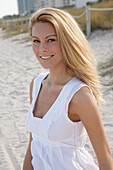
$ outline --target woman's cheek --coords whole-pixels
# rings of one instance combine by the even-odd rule
[[[33,45],[32,48],[35,55],[38,55],[39,51],[37,46],[35,45]]]

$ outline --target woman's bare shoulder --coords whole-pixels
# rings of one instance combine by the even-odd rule
[[[84,122],[84,119],[87,119],[88,114],[91,114],[91,112],[95,112],[95,113],[99,112],[97,104],[91,93],[90,89],[87,87],[85,86],[81,88],[80,89],[77,93],[75,93],[70,103],[70,109],[71,113],[72,113],[78,116],[80,119],[81,120],[83,119]]]
[[[96,102],[93,97],[90,90],[87,86],[83,86],[85,87],[79,88],[81,89],[77,91],[74,95],[72,99],[72,102],[75,106],[75,104],[78,105],[85,104],[83,103],[88,104],[89,102],[93,103],[93,101],[96,105]]]

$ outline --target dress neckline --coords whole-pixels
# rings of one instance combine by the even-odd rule
[[[50,113],[51,111],[55,106],[57,102],[60,98],[62,96],[63,92],[67,85],[68,85],[72,82],[75,77],[74,77],[64,85],[56,99],[48,110],[44,115],[42,118],[35,116],[34,116],[33,112],[35,107],[36,101],[38,97],[39,93],[42,83],[43,80],[48,76],[49,76],[49,73],[46,74],[45,73],[43,77],[42,77],[40,82],[38,86],[37,93],[35,97],[35,100],[33,106],[32,113],[32,117],[37,120],[41,120],[41,121],[45,119]]]

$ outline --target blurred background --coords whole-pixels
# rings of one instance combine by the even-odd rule
[[[65,10],[73,15],[80,26],[83,32],[89,36],[91,32],[92,31],[98,29],[109,29],[113,28],[113,0],[10,0],[10,2],[7,0],[0,0],[0,26],[1,28],[6,30],[7,34],[12,35],[12,34],[16,34],[22,32],[28,32],[28,23],[30,15],[35,11],[40,8],[47,7],[51,7],[60,8]],[[88,32],[87,27],[88,26],[90,30]],[[105,8],[109,8],[110,9],[105,9]],[[90,6],[89,7],[89,8],[86,7]]]

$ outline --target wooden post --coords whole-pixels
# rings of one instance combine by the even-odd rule
[[[19,19],[17,17],[17,31],[19,27]]]
[[[87,37],[88,39],[91,33],[91,27],[90,14],[90,6],[88,4],[86,7],[86,17],[87,25],[86,23],[87,31]]]
[[[9,20],[7,20],[7,29],[9,29],[10,25]]]
[[[28,17],[26,17],[26,27],[28,31]]]
[[[16,21],[17,20],[13,19],[13,24],[15,30],[16,28]]]
[[[19,19],[21,20],[21,28],[23,31],[23,18]]]
[[[2,29],[6,28],[5,27],[5,22],[3,18],[2,20]]]

